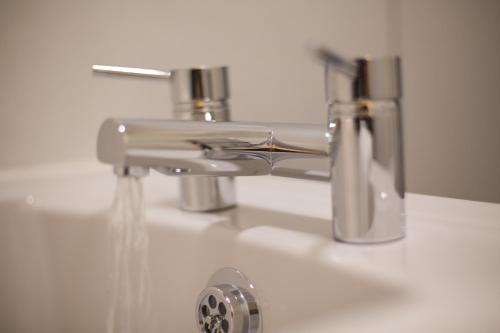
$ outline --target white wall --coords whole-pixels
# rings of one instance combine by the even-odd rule
[[[233,119],[243,121],[284,121],[318,123],[325,120],[322,68],[309,57],[305,48],[308,42],[320,42],[334,47],[347,55],[381,55],[397,51],[403,54],[405,82],[405,123],[408,190],[412,191],[480,200],[500,202],[499,94],[498,55],[499,33],[498,2],[446,2],[397,0],[376,1],[322,0],[237,1],[97,0],[77,1],[53,0],[0,0],[0,168],[49,162],[93,158],[98,127],[104,118],[112,116],[171,117],[168,83],[143,79],[118,79],[92,75],[90,65],[98,63],[167,69],[197,65],[229,65],[231,76]]]

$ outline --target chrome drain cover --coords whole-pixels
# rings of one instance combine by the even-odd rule
[[[254,286],[240,271],[232,268],[223,268],[215,273],[210,279],[207,287],[200,294],[197,301],[196,318],[201,333],[260,333],[262,324],[261,314],[259,309]]]

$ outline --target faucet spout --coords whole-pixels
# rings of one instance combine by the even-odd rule
[[[99,132],[97,147],[97,153],[99,161],[120,167],[129,166],[152,168],[160,172],[171,175],[240,176],[263,175],[268,174],[289,177],[308,179],[329,180],[329,136],[322,125],[309,125],[250,123],[215,123],[184,121],[126,119],[108,119],[103,124]]]

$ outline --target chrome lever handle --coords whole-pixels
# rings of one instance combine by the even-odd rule
[[[229,98],[228,70],[226,66],[208,67],[203,66],[183,69],[174,69],[167,71],[152,69],[113,66],[105,65],[94,65],[91,67],[94,72],[106,74],[129,76],[144,77],[168,80],[171,85],[172,92],[172,96],[174,104],[190,104],[202,101],[204,106],[208,102],[226,102]]]
[[[356,77],[358,70],[358,65],[354,62],[347,59],[338,53],[330,49],[323,47],[317,47],[312,50],[316,57],[328,65],[332,65],[339,71],[350,78]]]
[[[135,68],[129,67],[125,67],[102,65],[93,65],[92,70],[99,73],[114,74],[130,76],[150,77],[151,78],[165,79],[169,80],[171,77],[171,71],[164,71],[152,69]]]
[[[328,103],[335,101],[376,100],[397,100],[401,98],[401,76],[400,61],[399,57],[357,58],[351,60],[344,57],[332,50],[324,47],[317,47],[312,49],[313,54],[325,64],[325,78],[326,98]]]

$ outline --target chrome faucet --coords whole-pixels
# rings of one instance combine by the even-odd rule
[[[171,84],[171,93],[173,104],[173,111],[174,119],[185,120],[217,122],[230,120],[230,112],[229,101],[230,93],[227,67],[203,67],[165,71],[150,69],[97,65],[91,66],[95,72],[109,74],[147,77],[168,80]],[[182,176],[180,180],[180,207],[185,210],[192,211],[209,211],[225,209],[236,205],[236,199],[234,178],[228,177]]]
[[[116,173],[142,176],[150,167],[167,175],[195,175],[225,177],[261,175],[271,175],[328,181],[332,183],[333,233],[336,240],[353,243],[379,243],[403,238],[405,231],[403,158],[400,108],[401,86],[399,58],[390,57],[349,61],[326,49],[319,49],[315,52],[325,64],[326,91],[328,106],[328,120],[326,125],[277,124],[273,123],[205,122],[127,119],[108,119],[102,125],[98,136],[97,151],[98,159],[102,162],[114,165]]]

